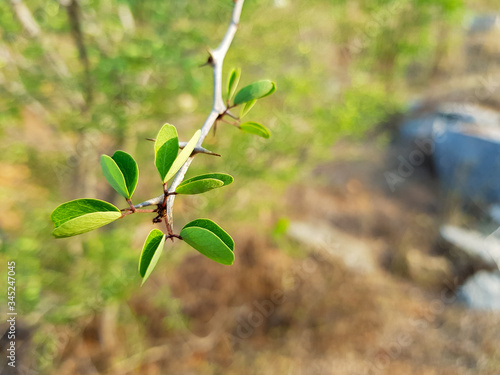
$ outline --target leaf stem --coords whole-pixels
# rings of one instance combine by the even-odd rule
[[[180,235],[172,234],[170,234],[165,237],[168,239],[170,238],[173,242],[173,238],[176,238],[180,240],[184,240],[183,239]]]
[[[237,122],[233,122],[226,120],[223,118],[218,121],[220,121],[234,126],[238,128],[239,128],[239,123]]]
[[[132,212],[136,212],[136,209],[132,202],[130,198],[127,198],[126,200],[129,205]]]
[[[162,203],[162,207],[166,207],[166,204],[169,193],[167,183],[165,183],[163,184],[164,198]]]
[[[126,209],[121,209],[122,215],[120,218],[122,218],[131,214],[136,213],[152,213],[157,212],[157,209],[135,209],[134,211],[130,208],[124,208]]]
[[[228,107],[226,111],[225,110],[225,114],[226,114],[232,118],[236,120],[240,120],[238,119],[240,118],[230,112],[229,113],[229,109],[233,108],[234,106],[232,107]]]
[[[128,212],[127,215],[129,214],[136,213],[152,213],[157,212],[157,209],[135,209],[135,211],[132,211],[131,208],[127,208],[119,210],[123,212],[125,211]]]

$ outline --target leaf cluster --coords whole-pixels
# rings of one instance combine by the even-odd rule
[[[240,120],[247,115],[257,102],[258,100],[270,95],[276,91],[276,84],[269,80],[262,80],[254,82],[244,87],[237,92],[236,92],[241,76],[241,69],[237,69],[233,68],[229,74],[227,81],[227,93],[226,98],[228,110],[241,105],[238,120]],[[259,123],[251,121],[252,122],[245,122],[234,125],[244,132],[266,138],[270,138],[271,134],[269,130],[263,125]]]
[[[234,242],[230,235],[211,219],[196,219],[183,226],[179,234],[175,234],[167,216],[167,207],[168,197],[172,195],[189,195],[200,194],[231,184],[234,180],[232,176],[221,172],[207,173],[192,177],[172,186],[171,180],[181,169],[189,159],[199,152],[217,155],[201,148],[202,141],[201,130],[197,130],[188,142],[180,144],[176,127],[167,123],[162,126],[154,140],[154,163],[159,175],[163,189],[163,201],[154,209],[142,209],[142,204],[134,206],[132,199],[139,180],[139,167],[134,158],[125,151],[116,151],[112,156],[102,155],[100,162],[104,176],[112,188],[127,201],[128,208],[121,209],[108,202],[92,198],[77,199],[60,205],[52,212],[51,217],[55,227],[52,234],[57,238],[65,238],[88,232],[135,213],[156,213],[153,223],[165,222],[167,233],[155,228],[149,234],[144,243],[139,260],[138,271],[144,283],[151,274],[159,259],[166,240],[176,238],[184,241],[206,257],[224,265],[231,265],[234,261]],[[251,83],[237,91],[242,69],[234,69],[229,73],[226,98],[227,106],[215,122],[214,132],[218,121],[224,121],[227,115],[237,121],[234,125],[244,132],[266,138],[271,136],[270,130],[258,122],[250,121],[241,123],[240,120],[249,113],[258,100],[270,95],[276,91],[276,84],[269,80],[262,80]],[[240,105],[239,117],[235,116],[229,111]],[[180,174],[183,178],[185,170]]]

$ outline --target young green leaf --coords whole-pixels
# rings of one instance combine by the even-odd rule
[[[210,190],[230,184],[234,181],[233,177],[227,174],[221,173],[209,173],[193,177],[182,182],[176,189],[176,193],[181,194],[198,194],[203,193]]]
[[[226,265],[231,265],[234,261],[234,241],[225,231],[214,222],[208,219],[197,219],[185,225],[181,231],[180,234],[184,241],[201,253],[207,257],[219,263]]]
[[[241,89],[236,95],[234,100],[234,104],[237,105],[256,99],[259,99],[272,94],[276,89],[275,83],[269,80],[262,80],[253,83]]]
[[[166,236],[161,231],[157,229],[153,229],[149,234],[143,246],[139,262],[139,273],[143,280],[141,285],[143,285],[148,278],[155,267],[163,250],[163,248]]]
[[[187,160],[191,154],[195,147],[201,135],[201,131],[198,129],[191,139],[182,150],[177,157],[170,167],[162,181],[165,183],[177,173],[177,172]]]
[[[104,175],[107,180],[112,187],[121,195],[126,198],[129,198],[129,194],[124,176],[122,172],[116,163],[112,158],[107,155],[102,155],[100,163]]]
[[[56,238],[61,238],[68,237],[84,233],[98,228],[120,218],[122,215],[119,209],[110,203],[95,199],[78,199],[69,202],[63,203],[54,210],[51,215],[51,219],[55,226],[53,234]]]
[[[239,68],[233,68],[229,75],[228,80],[227,97],[227,101],[230,101],[234,95],[234,94],[236,90],[240,79],[241,73],[241,69]]]
[[[156,138],[154,147],[155,149],[155,165],[163,181],[176,159],[178,153],[179,147],[177,131],[175,127],[167,123],[160,130]]]
[[[240,124],[240,129],[245,132],[256,135],[260,136],[267,139],[271,136],[270,132],[267,128],[260,124],[255,122],[247,122]]]
[[[128,192],[128,197],[125,198],[131,198],[136,188],[138,180],[139,172],[137,163],[131,155],[123,151],[118,150],[113,154],[112,158],[120,169],[124,177],[126,184]]]
[[[242,107],[240,111],[240,119],[244,117],[253,107],[257,101],[256,98],[245,103]]]

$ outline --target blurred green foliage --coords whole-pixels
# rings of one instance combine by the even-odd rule
[[[4,180],[0,189],[3,212],[0,231],[0,264],[16,260],[18,280],[17,307],[29,323],[44,322],[33,342],[38,353],[34,367],[47,372],[58,354],[48,334],[50,325],[69,324],[112,303],[126,301],[140,286],[137,264],[141,243],[152,226],[148,217],[134,215],[79,239],[53,240],[49,214],[60,203],[90,193],[93,198],[112,199],[117,204],[127,206],[106,185],[98,166],[100,154],[122,149],[135,156],[142,170],[134,204],[162,193],[153,163],[153,144],[143,139],[154,136],[162,124],[168,121],[178,127],[180,140],[186,140],[201,124],[211,108],[212,84],[210,70],[198,67],[208,58],[205,48],[216,47],[225,31],[232,7],[232,0],[200,1],[81,1],[79,19],[89,67],[88,73],[78,49],[66,8],[58,3],[34,0],[25,3],[41,29],[37,36],[30,36],[22,27],[9,3],[0,1],[0,134],[2,138],[0,170]],[[429,0],[287,1],[285,7],[276,7],[272,0],[258,0],[245,3],[239,30],[227,57],[224,76],[234,67],[242,67],[240,88],[262,77],[275,80],[279,89],[273,96],[263,99],[247,117],[258,119],[273,133],[269,140],[252,137],[228,125],[220,123],[215,137],[208,137],[204,146],[224,157],[199,156],[186,177],[210,171],[227,172],[236,178],[231,187],[208,193],[207,197],[176,198],[176,227],[207,212],[230,232],[246,223],[264,229],[267,225],[256,223],[261,207],[271,210],[280,207],[278,197],[294,179],[305,177],[316,163],[329,156],[329,149],[340,135],[357,139],[404,107],[407,96],[416,88],[408,85],[409,66],[420,63],[421,83],[430,78],[436,56],[446,44],[439,37],[458,30],[466,6],[462,0]],[[186,245],[178,245],[159,261],[165,271],[174,266],[188,250]],[[164,302],[171,311],[169,330],[184,326],[176,300],[168,299]],[[273,231],[282,234],[286,221],[283,217]]]

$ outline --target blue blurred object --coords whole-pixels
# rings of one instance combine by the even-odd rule
[[[496,203],[500,201],[500,113],[490,109],[469,104],[455,103],[444,103],[432,109],[424,112],[422,104],[413,109],[417,115],[410,115],[400,128],[400,141],[404,144],[416,143],[424,140],[432,142],[432,162],[443,187],[448,191],[457,192],[463,200],[480,201],[484,203]]]
[[[448,128],[438,136],[434,137],[435,147],[433,158],[435,168],[444,188],[457,192],[463,197],[488,203],[500,202],[500,138],[485,134],[476,134],[461,128],[452,129]]]
[[[402,125],[400,129],[400,137],[403,142],[407,142],[409,143],[416,139],[427,139],[431,137],[433,131],[434,123],[437,118],[437,114],[429,114],[424,116],[415,118],[411,118],[405,121]]]

